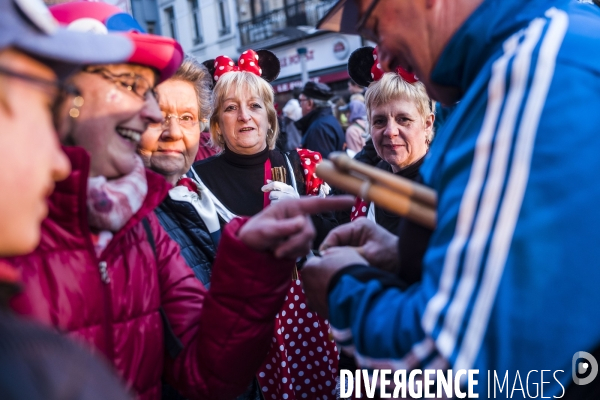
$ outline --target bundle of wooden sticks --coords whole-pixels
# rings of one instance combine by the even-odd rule
[[[361,197],[366,201],[370,201],[386,210],[403,216],[426,227],[434,229],[436,224],[436,216],[437,196],[435,191],[425,186],[368,165],[354,160],[342,152],[333,152],[328,158],[332,161],[323,160],[316,168],[317,175],[329,184],[347,192]]]

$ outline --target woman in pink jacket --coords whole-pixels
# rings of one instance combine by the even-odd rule
[[[86,344],[109,360],[133,392],[141,399],[160,399],[161,377],[189,398],[229,399],[242,392],[250,382],[268,350],[276,314],[284,300],[295,258],[306,253],[315,230],[303,212],[318,212],[328,202],[321,200],[274,206],[253,220],[235,219],[224,230],[217,256],[218,273],[213,274],[211,291],[207,292],[181,258],[178,247],[162,229],[152,211],[163,199],[169,188],[163,178],[145,169],[136,153],[137,142],[149,123],[160,121],[162,117],[153,90],[155,84],[173,74],[183,58],[180,46],[170,39],[128,32],[136,48],[128,63],[89,67],[76,74],[70,81],[82,94],[63,103],[71,117],[61,123],[60,134],[72,166],[70,177],[57,185],[49,200],[49,216],[43,221],[40,245],[30,255],[7,260],[21,270],[24,291],[11,304],[17,312],[44,323]],[[139,30],[134,20],[115,7],[102,3],[77,2],[54,6],[52,12],[59,21],[74,28],[111,29],[117,25]]]

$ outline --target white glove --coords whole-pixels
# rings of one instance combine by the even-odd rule
[[[269,192],[269,198],[272,204],[282,199],[298,199],[299,196],[295,189],[291,186],[281,182],[267,180],[268,184],[263,186],[261,189],[264,192]]]
[[[327,183],[323,182],[320,187],[318,197],[323,198],[324,198],[330,194],[331,188]]]

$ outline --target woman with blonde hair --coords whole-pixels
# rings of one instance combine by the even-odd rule
[[[213,112],[209,122],[212,141],[224,150],[219,155],[195,163],[189,175],[206,201],[202,209],[211,235],[216,243],[219,239],[218,229],[237,215],[253,216],[271,204],[287,198],[297,198],[303,195],[325,196],[326,186],[314,174],[316,164],[321,161],[321,154],[306,150],[283,152],[275,149],[278,127],[273,90],[268,81],[275,79],[279,71],[279,62],[273,54],[263,50],[256,52],[249,50],[242,54],[237,66],[229,58],[222,56],[205,63],[216,81],[213,91]],[[334,343],[330,340],[328,323],[307,309],[299,275],[296,271],[290,278],[290,286],[286,301],[275,321],[275,330],[271,348],[263,365],[258,371],[257,381],[244,398],[254,398],[261,392],[266,399],[335,398],[338,353]],[[336,223],[322,215],[312,216],[317,232],[317,243]]]
[[[399,68],[394,72],[384,73],[374,59],[377,55],[377,50],[370,47],[365,47],[354,51],[349,60],[349,73],[353,79],[368,88],[365,94],[366,113],[371,139],[366,144],[364,149],[356,158],[407,179],[420,181],[419,170],[425,158],[434,135],[433,126],[435,118],[431,100],[428,96],[424,86],[415,76]],[[406,256],[403,260],[400,275],[405,282],[412,283],[421,279],[421,261],[430,234],[429,230],[376,206],[374,203],[368,204],[358,198],[351,212],[351,221],[364,216],[382,226],[390,232],[400,237],[400,243]]]
[[[377,59],[377,49],[370,47],[363,47],[353,52],[349,59],[349,74],[354,81],[368,88],[365,94],[366,115],[371,139],[363,153],[369,153],[372,145],[380,161],[375,163],[380,168],[411,180],[418,180],[418,173],[433,137],[433,126],[435,118],[431,100],[428,96],[425,87],[415,76],[400,68],[394,72],[384,73],[379,63],[373,61]],[[368,213],[369,218],[386,228],[390,232],[395,233],[402,218],[380,209],[373,204],[369,207],[365,204],[357,204],[352,211],[352,220]],[[362,160],[362,154],[358,154],[357,158]]]
[[[424,85],[420,82],[408,82],[400,75],[396,73],[386,73],[368,88],[366,94],[366,100],[367,118],[374,147],[377,153],[382,160],[378,166],[399,176],[413,180],[417,180],[420,167],[424,160],[433,136],[433,129],[434,115],[431,108],[431,101],[427,95]],[[384,227],[389,231],[395,233],[402,218],[371,204],[369,208],[368,217]]]

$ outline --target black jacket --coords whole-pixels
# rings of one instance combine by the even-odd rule
[[[400,269],[399,276],[406,284],[410,285],[421,280],[422,272],[422,260],[428,245],[432,230],[401,216],[396,215],[376,206],[375,209],[375,218],[376,222],[390,232],[399,237],[399,261]],[[424,157],[413,164],[396,173],[397,175],[422,184],[422,180],[419,171],[420,167],[424,160]],[[382,160],[376,167],[392,172],[390,165]]]
[[[331,108],[319,108],[314,110],[299,120],[295,122],[296,127],[303,133],[302,142],[302,147],[311,150],[320,152],[324,159],[327,159],[330,153],[334,151],[341,151],[345,150],[345,134],[341,126],[333,114]]]
[[[205,224],[193,207],[190,203],[174,200],[168,196],[155,211],[161,225],[172,239],[178,243],[181,248],[181,254],[194,272],[196,277],[202,282],[207,289],[210,287],[210,281],[212,265],[215,259],[216,251],[216,246],[211,237]]]
[[[403,217],[386,211],[379,207],[375,207],[375,219],[377,223],[400,238],[399,242],[400,268],[399,277],[408,285],[420,281],[422,272],[422,259],[425,253],[432,231]],[[353,159],[387,171],[392,172],[391,166],[377,155],[372,140],[370,138],[364,147]],[[416,182],[422,183],[419,171],[421,165],[424,161],[424,157],[411,165],[396,174]],[[336,212],[337,221],[341,224],[350,222],[350,210]],[[345,194],[338,190],[335,194]]]

